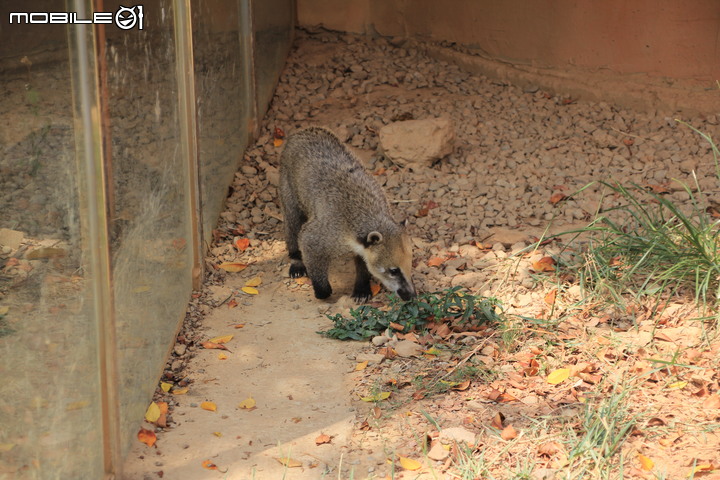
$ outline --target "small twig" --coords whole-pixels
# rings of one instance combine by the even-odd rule
[[[447,377],[453,373],[461,366],[464,364],[482,348],[495,334],[492,334],[481,342],[459,362],[444,375],[439,379],[441,380]]]

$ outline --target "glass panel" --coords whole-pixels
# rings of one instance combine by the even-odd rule
[[[262,0],[252,2],[253,24],[255,38],[254,45],[255,49],[254,54],[258,112],[260,117],[262,118],[272,97],[280,73],[284,66],[291,43],[294,25],[294,16],[295,8],[293,0]]]
[[[103,473],[103,440],[98,353],[98,327],[91,290],[92,272],[88,270],[87,222],[80,222],[90,197],[78,189],[80,171],[76,162],[73,115],[73,94],[66,27],[62,25],[5,24],[11,9],[25,5],[20,2],[3,2],[0,6],[0,90],[0,291],[0,479],[46,479],[101,478]],[[65,2],[34,2],[35,11],[63,11]]]
[[[121,430],[124,457],[135,437],[141,421],[164,367],[165,359],[184,314],[191,288],[192,251],[188,170],[188,160],[183,157],[178,114],[178,93],[172,1],[144,2],[144,29],[124,31],[114,27],[107,28],[107,63],[112,147],[111,244],[117,331],[119,350]],[[123,1],[104,1],[104,11],[116,11]]]
[[[191,0],[197,99],[197,112],[199,139],[200,180],[201,184],[204,240],[209,243],[211,232],[215,227],[227,193],[227,186],[231,183],[251,134],[252,98],[250,75],[251,60],[246,52],[250,52],[249,32],[243,33],[239,31],[241,23],[238,0]],[[240,213],[233,212],[227,219],[233,224]]]

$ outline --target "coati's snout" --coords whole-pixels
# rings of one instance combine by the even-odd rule
[[[366,246],[363,257],[370,273],[389,290],[398,294],[402,300],[406,301],[416,297],[416,292],[411,278],[412,264],[412,250],[411,243],[406,235],[401,231],[385,236],[375,231],[369,234],[365,242]]]

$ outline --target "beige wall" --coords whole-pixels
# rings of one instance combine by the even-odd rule
[[[456,42],[474,48],[492,58],[517,64],[541,67],[576,67],[623,73],[645,73],[651,76],[690,80],[710,86],[720,77],[720,0],[605,0],[601,2],[594,0],[297,0],[299,25],[311,26],[322,25],[328,29],[396,36],[410,36],[424,39]]]

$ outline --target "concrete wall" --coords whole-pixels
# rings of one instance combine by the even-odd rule
[[[323,26],[329,29],[361,33],[376,33],[389,36],[406,36],[429,40],[443,40],[465,45],[487,57],[515,64],[544,68],[576,68],[629,74],[642,73],[654,77],[667,77],[691,82],[711,88],[720,75],[720,1],[716,0],[603,0],[431,0],[298,0],[298,21],[301,26]]]

